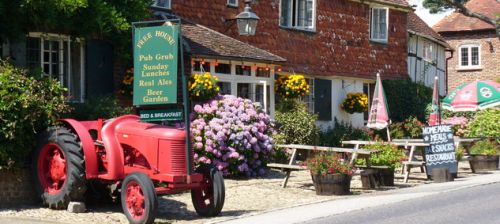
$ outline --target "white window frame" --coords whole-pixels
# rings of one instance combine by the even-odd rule
[[[237,96],[238,91],[237,87],[239,83],[246,83],[250,84],[251,100],[255,102],[256,98],[256,85],[263,85],[262,81],[265,81],[267,87],[269,85],[269,92],[266,93],[269,94],[269,101],[267,102],[269,110],[267,113],[274,117],[275,107],[274,80],[275,70],[275,66],[270,64],[264,64],[260,63],[223,60],[209,59],[204,59],[198,58],[192,61],[200,61],[202,60],[210,63],[210,67],[209,71],[204,72],[209,72],[219,78],[219,82],[226,82],[230,83],[231,87],[231,95]],[[219,63],[229,64],[231,67],[231,74],[215,73],[215,65]],[[236,75],[236,65],[243,65],[251,67],[251,76],[240,75]],[[256,69],[259,67],[270,67],[270,77],[256,77]],[[194,68],[191,69],[191,74],[198,73],[200,71],[194,71]]]
[[[474,69],[481,69],[481,44],[463,44],[458,47],[459,51],[458,54],[458,68],[463,70]],[[472,65],[472,49],[473,47],[477,47],[478,49],[478,65]],[[462,65],[462,49],[463,49],[466,48],[468,49],[468,65]]]
[[[161,5],[158,5],[158,1],[160,0],[153,0],[153,6],[160,8],[171,10],[171,3],[172,5],[171,1],[173,0],[163,0],[165,4]]]
[[[388,30],[389,24],[389,8],[387,7],[374,6],[370,7],[370,26],[369,31],[370,40],[375,42],[386,43],[388,42],[388,38],[389,34]],[[375,38],[373,32],[372,33],[374,25],[375,27],[373,16],[374,18],[374,14],[373,11],[376,10],[385,10],[386,23],[385,32],[385,38]]]
[[[287,1],[291,2],[298,1],[300,0],[280,0],[279,11],[279,26],[282,27],[301,30],[308,31],[313,31],[313,33],[316,29],[316,10],[317,0],[304,0],[307,1],[312,1],[312,23],[310,26],[306,26],[292,25],[295,20],[295,24],[298,24],[298,19],[299,21],[298,14],[298,7],[295,8],[295,17],[292,17],[293,13],[292,14],[293,7],[290,7],[290,8],[287,13],[288,21],[289,22],[285,25],[282,24],[282,16],[281,16],[284,9],[282,9],[282,1]]]
[[[306,81],[309,86],[309,93],[302,97],[302,100],[306,105],[309,110],[310,113],[315,113],[315,103],[314,90],[314,86],[315,78],[311,77],[305,77]]]
[[[57,34],[53,34],[34,32],[30,32],[27,36],[34,38],[39,38],[40,42],[40,66],[43,70],[45,62],[44,53],[46,51],[44,48],[44,41],[57,41],[59,45],[59,74],[48,74],[42,73],[41,76],[58,76],[61,85],[68,89],[68,93],[71,93],[71,87],[72,89],[71,80],[71,42],[75,41],[80,43],[80,77],[81,75],[80,84],[80,97],[77,99],[71,99],[72,102],[83,102],[85,98],[85,73],[84,58],[85,54],[84,51],[83,38],[75,38],[72,40],[70,36]],[[66,80],[64,74],[64,62],[63,64],[64,51],[67,51],[67,70],[68,72]],[[67,45],[65,49],[63,49],[64,41],[67,41]],[[49,66],[49,70],[52,70],[52,66]]]
[[[433,63],[435,62],[435,53],[434,55],[435,49],[434,45],[432,42],[425,40],[423,41],[422,54],[422,59],[428,62]]]
[[[234,7],[238,7],[238,0],[227,0],[227,6]]]

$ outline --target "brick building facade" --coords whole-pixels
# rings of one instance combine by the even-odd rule
[[[448,62],[448,89],[452,90],[462,84],[477,80],[489,80],[498,81],[500,78],[500,39],[496,34],[493,26],[475,18],[465,16],[455,11],[454,13],[446,17],[433,27],[439,34],[445,38],[447,42],[454,50],[452,54],[449,52],[447,57],[452,57]],[[493,0],[471,0],[466,5],[470,10],[481,13],[491,18],[495,18],[500,12],[500,2]]]
[[[349,122],[358,127],[363,125],[363,114],[348,114],[338,108],[348,92],[369,92],[378,71],[384,79],[408,79],[407,56],[407,13],[412,9],[402,0],[365,1],[361,2],[346,0],[255,0],[251,5],[252,9],[260,18],[256,35],[247,37],[238,35],[235,22],[227,19],[234,18],[244,7],[243,1],[236,1],[237,7],[225,0],[200,1],[198,0],[171,1],[171,9],[173,13],[185,19],[198,23],[287,59],[283,66],[283,73],[293,72],[304,74],[308,79],[314,90],[305,100],[310,109],[316,113],[325,125],[330,125],[335,118]],[[380,29],[386,31],[381,40],[374,38],[375,19],[382,24]],[[304,16],[309,16],[307,21],[301,21],[297,16],[303,1],[308,11]],[[286,15],[286,9],[291,9],[292,15]]]

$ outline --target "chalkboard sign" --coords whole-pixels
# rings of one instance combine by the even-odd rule
[[[423,138],[425,143],[429,143],[431,145],[425,149],[425,155],[427,174],[432,176],[432,169],[437,168],[448,168],[450,173],[457,173],[458,166],[455,155],[455,147],[452,129],[450,125],[438,125],[436,126],[429,126],[423,128]]]

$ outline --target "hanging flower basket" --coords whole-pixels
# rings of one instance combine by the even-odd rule
[[[306,81],[303,75],[294,74],[290,75],[290,74],[280,76],[276,81],[275,84],[275,92],[280,96],[284,98],[291,99],[295,98],[302,97],[309,93],[309,86]]]
[[[198,101],[203,101],[207,100],[214,99],[219,92],[221,87],[217,86],[218,77],[214,76],[209,73],[205,73],[203,74],[193,74],[189,81],[189,93],[191,100]]]
[[[120,93],[125,96],[132,96],[133,94],[133,88],[134,72],[134,68],[132,67],[127,69],[126,70],[122,79],[121,84]]]
[[[351,114],[355,113],[359,113],[366,112],[368,108],[368,98],[366,94],[362,93],[348,93],[346,99],[342,102],[341,107],[346,112]]]

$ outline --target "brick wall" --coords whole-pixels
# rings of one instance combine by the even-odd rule
[[[363,78],[374,78],[377,71],[381,72],[384,78],[407,78],[407,13],[390,9],[389,28],[389,39],[388,44],[377,44],[369,41],[369,5],[346,0],[317,0],[316,15],[316,32],[310,32],[279,28],[279,0],[263,0],[253,1],[251,6],[253,10],[261,19],[258,25],[256,35],[251,37],[242,37],[237,34],[236,24],[229,22],[224,23],[224,19],[233,18],[244,8],[241,0],[239,9],[227,7],[226,0],[206,1],[192,0],[172,1],[172,9],[174,13],[188,20],[202,24],[210,28],[281,56],[287,59],[284,69],[319,76],[343,76]]]
[[[30,173],[28,169],[21,169],[23,170],[10,171],[0,170],[0,208],[18,205],[25,205],[37,203],[38,199],[34,191],[33,182]]]
[[[448,90],[451,91],[461,84],[474,81],[477,79],[482,80],[488,79],[494,81],[500,78],[500,41],[494,32],[487,31],[485,32],[471,32],[449,33],[440,33],[446,40],[449,45],[454,49],[453,56],[448,62]],[[459,46],[463,44],[480,44],[481,69],[475,70],[458,70],[459,62]],[[447,57],[450,57],[450,53],[448,53]]]

